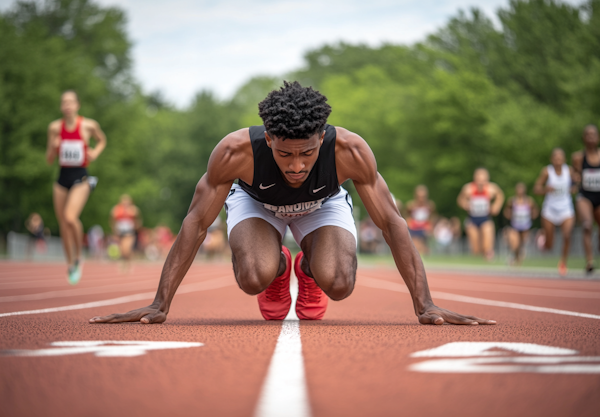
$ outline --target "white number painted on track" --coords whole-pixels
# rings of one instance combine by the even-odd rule
[[[61,356],[79,354],[92,353],[98,357],[131,357],[144,355],[147,351],[169,349],[176,349],[196,347],[202,347],[203,343],[189,342],[149,341],[59,341],[51,343],[54,348],[28,350],[4,350],[0,351],[0,356],[26,356],[30,357],[49,356]]]
[[[439,358],[444,357],[448,359],[428,360],[410,365],[409,370],[420,372],[439,373],[562,373],[589,374],[600,374],[600,356],[576,356],[579,352],[571,349],[527,343],[489,342],[453,342],[438,347],[417,352],[410,355],[415,358],[434,357]],[[530,356],[508,356],[512,353]]]

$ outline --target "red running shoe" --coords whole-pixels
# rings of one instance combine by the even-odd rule
[[[328,298],[316,283],[314,279],[308,276],[302,271],[300,267],[304,252],[300,252],[296,257],[294,264],[294,270],[297,277],[299,290],[298,297],[296,304],[296,312],[299,319],[306,320],[321,320],[325,314],[328,302]]]
[[[558,265],[558,271],[560,276],[566,276],[568,271],[567,268],[566,264],[564,262],[560,261]]]
[[[257,295],[260,310],[265,320],[283,320],[287,315],[291,306],[290,284],[291,266],[292,262],[290,250],[286,247],[282,245],[282,250],[286,259],[286,269],[284,273],[278,277],[268,286],[266,290]]]

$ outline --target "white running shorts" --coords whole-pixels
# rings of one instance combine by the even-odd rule
[[[226,200],[225,205],[227,216],[227,232],[229,237],[233,228],[242,221],[249,218],[260,218],[272,225],[283,237],[288,226],[299,246],[306,235],[323,226],[337,226],[349,231],[357,243],[357,233],[352,212],[352,198],[344,188],[340,187],[340,192],[326,201],[319,209],[303,216],[287,218],[279,218],[271,211],[265,208],[263,204],[253,199],[237,184],[233,184],[229,195]]]
[[[551,207],[543,207],[541,213],[541,217],[549,221],[556,226],[560,226],[567,220],[575,216],[574,209],[571,207],[558,210]]]

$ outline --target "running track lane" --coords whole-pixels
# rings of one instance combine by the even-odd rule
[[[137,324],[89,325],[85,320],[94,315],[126,310],[147,304],[143,301],[53,313],[0,317],[0,349],[41,349],[56,341],[133,340],[199,342],[205,346],[186,349],[153,351],[137,357],[97,357],[90,354],[53,357],[0,357],[0,415],[86,415],[143,416],[163,414],[180,415],[253,416],[280,333],[282,323],[262,321],[254,298],[241,293],[233,279],[230,265],[194,265],[183,285],[196,285],[230,275],[231,285],[177,295],[167,323],[156,327]],[[354,295],[342,302],[332,302],[323,322],[301,322],[300,329],[310,412],[314,416],[460,415],[465,416],[495,415],[568,416],[595,415],[600,407],[600,375],[540,374],[465,374],[419,373],[408,370],[408,366],[424,361],[409,354],[456,341],[524,342],[574,349],[587,356],[600,356],[600,320],[439,299],[438,304],[457,311],[499,320],[498,326],[420,326],[416,321],[408,294],[397,291],[398,273],[388,269],[361,269]],[[0,263],[0,313],[56,307],[110,299],[154,291],[160,270],[160,265],[138,265],[132,275],[118,275],[113,265],[87,263],[84,281],[77,287],[69,287],[62,276],[62,266],[52,265]],[[432,291],[476,298],[600,315],[600,282],[464,276],[453,274],[430,273]],[[2,297],[26,296],[13,302]],[[373,288],[373,282],[383,285],[387,289]]]

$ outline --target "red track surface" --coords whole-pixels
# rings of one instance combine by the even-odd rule
[[[146,300],[68,311],[0,317],[0,349],[47,349],[55,341],[96,341],[100,340],[201,342],[203,347],[151,351],[136,357],[97,357],[90,353],[61,356],[33,357],[0,356],[0,416],[157,416],[253,416],[281,328],[281,322],[265,322],[260,315],[255,298],[245,295],[236,285],[229,264],[194,264],[183,285],[213,280],[210,289],[177,295],[165,325],[120,324],[116,325],[87,324],[88,317],[126,310],[149,304]],[[416,320],[408,294],[360,285],[372,280],[399,282],[398,273],[387,268],[360,269],[354,295],[341,302],[331,302],[323,322],[301,322],[300,328],[310,409],[313,416],[395,416],[400,415],[459,416],[598,416],[600,408],[600,373],[420,373],[408,369],[410,365],[434,358],[412,358],[409,354],[453,342],[521,342],[573,349],[585,356],[600,356],[600,320],[443,300],[437,304],[462,313],[498,320],[497,326],[421,326]],[[76,288],[67,285],[63,265],[0,263],[0,314],[73,305],[155,291],[161,265],[138,264],[131,275],[120,275],[115,265],[86,263],[83,281]],[[460,295],[600,315],[600,282],[480,276],[432,272],[429,277],[431,290]]]

